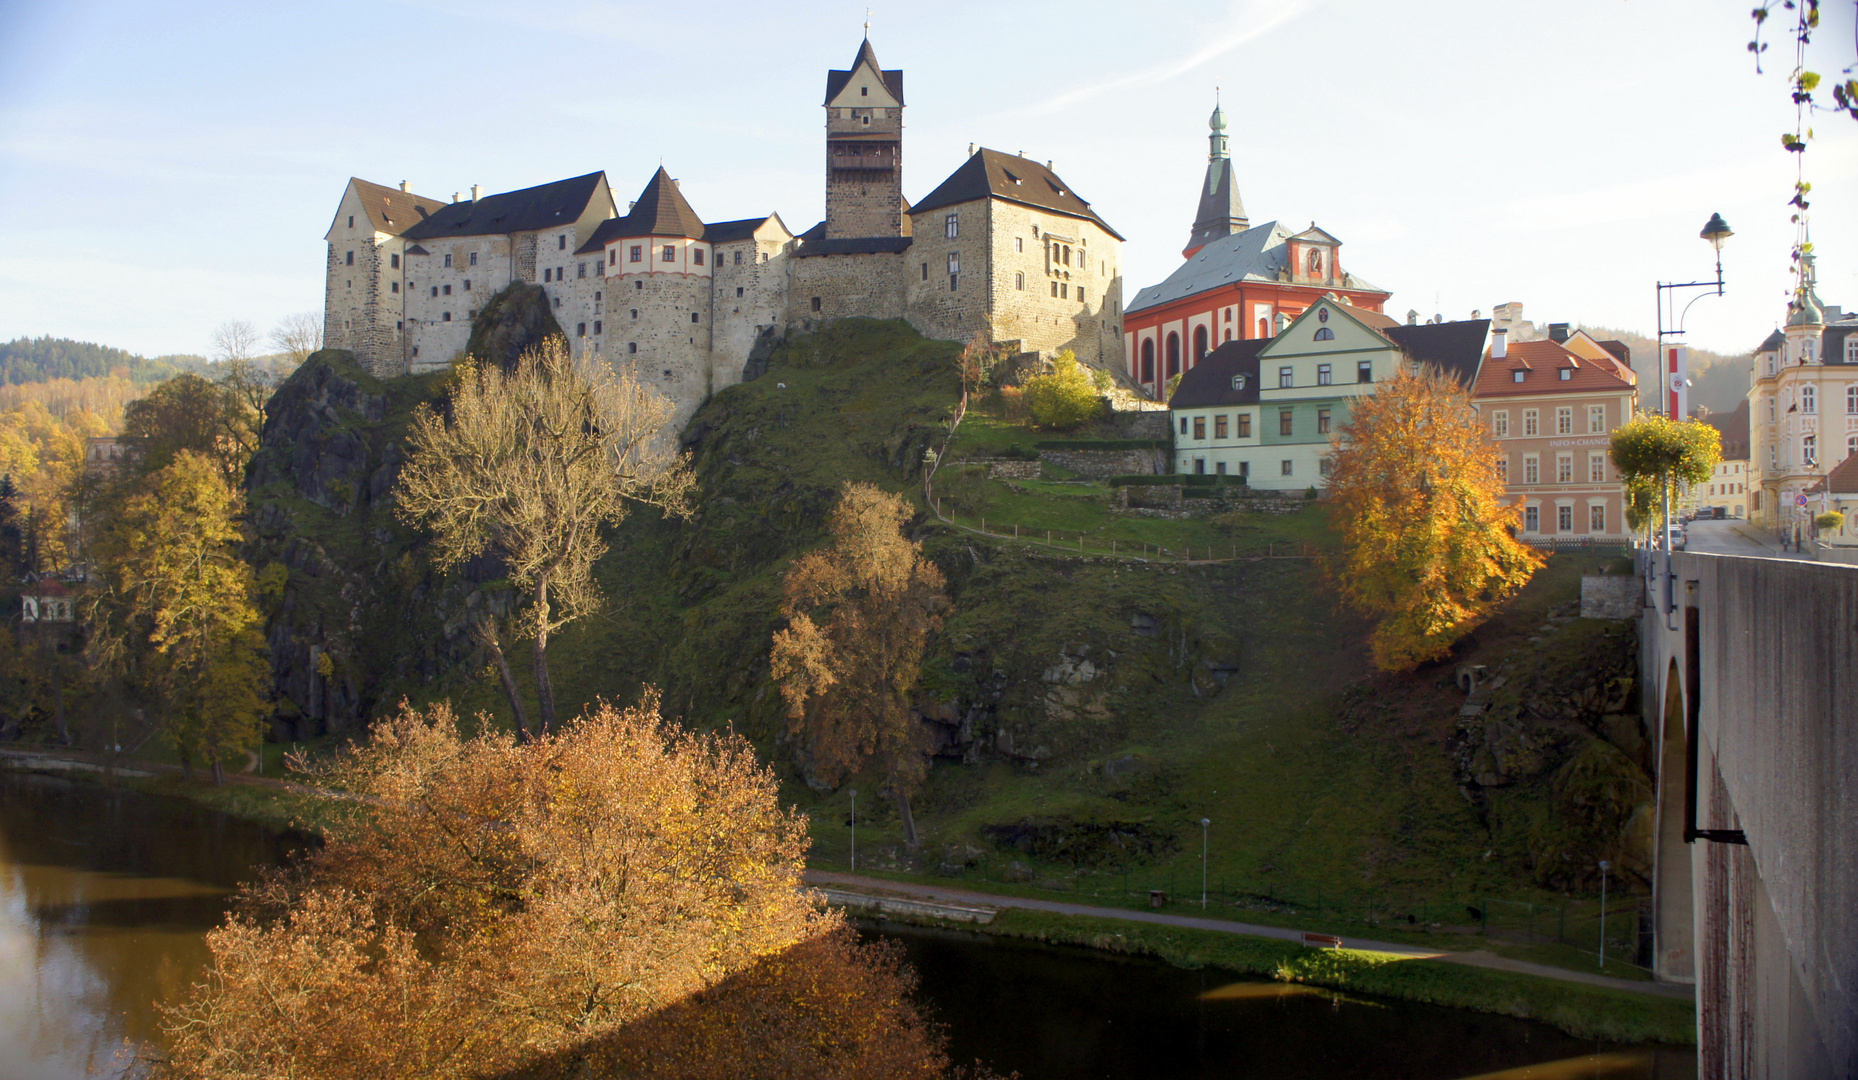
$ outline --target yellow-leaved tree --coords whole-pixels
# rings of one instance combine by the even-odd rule
[[[947,604],[943,574],[901,530],[916,514],[906,500],[867,483],[847,482],[827,524],[831,543],[800,558],[785,575],[782,612],[790,624],[773,636],[771,671],[789,707],[790,728],[816,776],[832,786],[873,763],[882,774],[887,792],[897,805],[910,847],[919,844],[909,801],[929,770],[924,727],[910,709],[928,635],[938,627]]]
[[[1452,645],[1491,615],[1497,606],[1524,586],[1544,561],[1510,534],[1519,512],[1504,502],[1505,486],[1497,470],[1497,451],[1462,385],[1430,368],[1417,373],[1402,372],[1379,386],[1374,394],[1355,398],[1351,418],[1334,439],[1328,494],[1330,519],[1343,540],[1344,555],[1330,573],[1345,602],[1378,620],[1371,639],[1372,661],[1383,670],[1404,670],[1447,655]]]
[[[253,571],[239,556],[243,496],[227,484],[220,462],[184,449],[113,507],[106,528],[91,549],[98,571],[88,600],[92,657],[103,669],[128,677],[163,701],[163,735],[175,746],[189,772],[197,760],[210,764],[217,782],[224,782],[223,762],[256,744],[268,673]]]

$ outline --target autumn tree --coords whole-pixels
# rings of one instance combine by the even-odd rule
[[[218,462],[185,449],[114,506],[106,528],[91,550],[98,568],[88,602],[92,658],[101,669],[136,679],[165,702],[165,734],[190,770],[194,761],[207,761],[217,782],[224,782],[224,761],[255,744],[268,674],[252,569],[239,557],[243,497],[227,484]]]
[[[600,531],[621,521],[636,506],[651,506],[675,517],[687,516],[694,479],[687,458],[678,454],[665,430],[675,410],[672,403],[628,369],[619,373],[599,361],[575,362],[562,338],[553,337],[520,357],[511,371],[469,358],[458,367],[445,412],[422,405],[413,416],[409,437],[410,452],[397,489],[398,512],[404,520],[434,532],[437,565],[448,569],[489,551],[507,562],[509,579],[529,595],[521,630],[533,639],[533,669],[542,733],[554,727],[556,707],[546,658],[550,635],[577,618],[598,609],[602,599],[592,568],[607,548]],[[493,632],[489,637],[521,735],[527,733],[521,703]]]
[[[148,395],[125,406],[122,436],[138,448],[134,463],[138,472],[145,474],[162,471],[183,451],[211,459],[229,485],[242,484],[245,468],[258,444],[259,418],[244,396],[197,374],[186,373],[157,385]]]
[[[1053,358],[1053,372],[1026,380],[1023,390],[1032,418],[1037,425],[1060,430],[1074,428],[1098,416],[1102,410],[1100,394],[1090,375],[1068,349]]]
[[[910,710],[928,635],[939,627],[947,604],[942,573],[901,530],[916,514],[907,502],[868,483],[847,482],[828,521],[829,545],[800,558],[785,575],[782,613],[789,625],[775,634],[771,656],[772,673],[788,706],[790,728],[820,779],[834,785],[872,764],[883,774],[886,791],[895,801],[911,848],[919,844],[909,801],[929,770],[924,728]]]
[[[1497,470],[1498,453],[1461,385],[1429,368],[1417,374],[1402,372],[1379,386],[1375,395],[1355,397],[1351,418],[1333,441],[1329,490],[1330,519],[1342,538],[1344,554],[1331,573],[1345,602],[1378,620],[1370,640],[1373,660],[1382,670],[1404,670],[1446,655],[1454,643],[1489,617],[1500,603],[1517,592],[1543,563],[1541,558],[1510,535],[1519,511],[1504,504],[1505,485]]]
[[[1721,459],[1721,433],[1716,427],[1696,420],[1674,421],[1659,415],[1641,412],[1612,431],[1609,454],[1626,487],[1628,526],[1635,531],[1668,516],[1668,500],[1679,483],[1697,484],[1707,482]]]
[[[282,356],[286,365],[293,370],[323,347],[324,320],[322,314],[317,312],[304,312],[284,317],[270,333],[270,345]]]
[[[756,1040],[721,1057],[813,1063],[783,1076],[858,1075],[826,1067],[838,1059],[910,1062],[910,1054],[883,1056],[883,1043],[896,1039],[933,1067],[935,1045],[897,1009],[897,970],[858,952],[837,913],[820,907],[800,883],[808,837],[804,817],[781,803],[777,780],[742,737],[686,732],[660,718],[655,696],[630,709],[601,704],[574,723],[523,744],[487,723],[467,737],[447,706],[401,710],[376,724],[366,743],[310,770],[315,780],[355,796],[337,806],[325,845],[294,870],[272,873],[244,891],[234,916],[207,937],[212,959],[204,982],[168,1016],[169,1076],[240,1080],[283,1076],[356,1080],[503,1075],[614,1075],[599,1067],[619,1060],[643,1062],[639,1076],[705,1076],[703,1061],[720,1041]],[[926,1076],[916,1067],[862,1075]]]

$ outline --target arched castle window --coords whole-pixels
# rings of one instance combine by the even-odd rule
[[[1195,328],[1194,334],[1194,363],[1198,363],[1203,360],[1208,350],[1208,335],[1205,326]]]
[[[1179,334],[1171,332],[1168,336],[1166,346],[1166,374],[1169,379],[1181,372],[1180,339]]]
[[[1140,381],[1145,384],[1152,384],[1155,380],[1155,350],[1153,338],[1143,340],[1142,350]]]

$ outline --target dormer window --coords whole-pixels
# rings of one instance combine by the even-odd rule
[[[1561,381],[1567,381],[1571,380],[1573,369],[1564,367],[1559,370],[1559,377]]]
[[[1241,391],[1245,388],[1246,377],[1242,374],[1236,374],[1231,377],[1230,383],[1233,390],[1237,391]]]
[[[1513,372],[1512,378],[1514,383],[1520,383],[1524,382],[1526,373],[1523,369],[1518,369]]]

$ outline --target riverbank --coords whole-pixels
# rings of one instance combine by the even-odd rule
[[[957,928],[988,935],[1157,958],[1185,968],[1210,967],[1289,982],[1541,1021],[1580,1038],[1687,1046],[1695,1044],[1694,1004],[1682,990],[1523,963],[1482,951],[1452,952],[1403,943],[1347,940],[1341,949],[1304,947],[1296,930],[1169,914],[1094,908],[811,871],[808,882],[832,888],[839,902],[855,907],[854,897],[914,897],[923,903],[870,904],[883,920],[914,925]],[[99,761],[80,753],[0,750],[0,766],[128,787],[151,794],[175,797],[270,828],[319,833],[328,797],[285,781],[234,773],[225,785],[185,781],[173,766],[120,760],[111,779]]]

